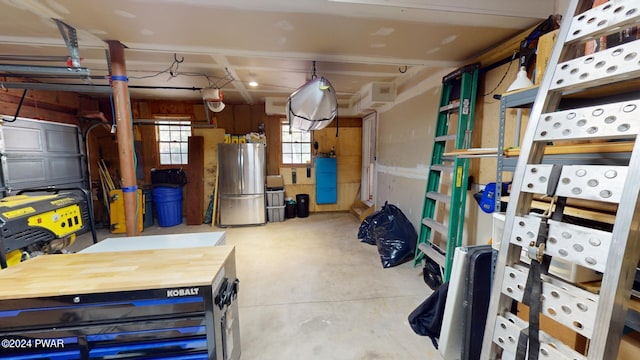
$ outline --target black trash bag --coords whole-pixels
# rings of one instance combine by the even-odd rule
[[[187,184],[187,180],[185,171],[181,168],[161,169],[157,169],[153,168],[155,169],[151,169],[151,181],[153,185],[158,186],[165,186],[172,187],[183,186]]]
[[[382,212],[379,210],[366,217],[362,222],[359,228],[358,235],[358,239],[365,243],[372,245],[376,245],[376,240],[373,236],[372,232],[371,232],[373,220]]]
[[[376,241],[376,243],[382,264],[384,268],[396,266],[413,259],[418,235],[413,226],[400,209],[386,202],[380,211],[379,215],[373,218],[370,231]]]
[[[436,290],[442,283],[443,279],[442,278],[441,268],[439,264],[429,257],[425,255],[425,262],[423,270],[423,278],[425,282],[432,290]]]
[[[435,348],[438,349],[438,340],[440,335],[448,290],[448,282],[445,282],[439,287],[422,303],[414,310],[409,315],[408,320],[411,327],[416,334],[430,337]]]

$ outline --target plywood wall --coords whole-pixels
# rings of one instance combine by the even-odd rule
[[[217,145],[224,142],[225,130],[216,128],[204,128],[196,127],[192,129],[192,134],[195,136],[202,136],[204,139],[204,165],[203,192],[204,196],[202,200],[202,205],[205,213],[208,206],[210,198],[214,190],[217,186],[216,181],[218,160],[217,157]]]
[[[500,107],[500,100],[493,97],[503,94],[515,78],[518,68],[516,60],[510,64],[506,64],[485,73],[480,82],[479,95],[477,104],[472,147],[481,148],[495,148],[498,144]],[[497,161],[495,157],[472,159],[470,173],[478,184],[484,184],[495,182]],[[515,135],[516,131],[516,109],[507,109],[505,119],[505,134],[504,141],[505,147],[513,147],[516,143]],[[523,138],[528,118],[529,109],[523,109],[522,114],[520,138]],[[504,173],[505,180],[509,180],[512,173]]]
[[[341,121],[337,138],[335,125],[313,132],[313,140],[318,142],[318,152],[329,153],[333,146],[337,160],[337,192],[338,198],[336,204],[315,204],[315,169],[312,162],[308,166],[286,167],[280,166],[278,172],[285,180],[285,196],[295,199],[297,194],[309,194],[309,208],[310,212],[334,211],[348,211],[357,197],[360,186],[361,175],[362,141],[362,134],[361,119],[351,118],[347,121]],[[294,168],[296,173],[296,182],[294,185],[292,174]],[[278,149],[278,165],[280,153]],[[307,176],[307,168],[309,168],[309,176]],[[279,134],[277,141],[279,145]]]
[[[223,111],[218,113],[212,113],[212,116],[216,118],[215,122],[219,128],[224,128],[228,134],[236,134],[243,135],[252,132],[258,132],[261,125],[265,123],[268,117],[265,113],[264,104],[258,105],[227,105]]]

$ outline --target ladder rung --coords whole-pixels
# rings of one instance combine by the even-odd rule
[[[543,308],[542,313],[550,317],[554,320],[566,326],[572,330],[590,339],[593,337],[593,333],[596,326],[595,320],[599,301],[599,296],[562,281],[546,276],[542,276],[543,282],[542,294]],[[519,302],[523,302],[529,269],[521,265],[505,266],[505,271],[506,275],[503,280],[501,290],[504,294]],[[555,313],[551,309],[558,309],[559,307],[567,310]],[[574,315],[580,313],[580,319],[577,324]],[[578,303],[583,304],[578,307]]]
[[[628,60],[629,57],[633,58],[636,54],[640,53],[640,40],[634,41],[600,51],[592,54],[580,57],[558,64],[555,69],[549,90],[560,90],[565,91],[593,87],[610,84],[622,80],[634,78],[640,76],[640,71],[636,65],[637,61]]]
[[[606,5],[602,5],[596,7],[576,16],[572,19],[571,26],[567,36],[567,43],[584,39],[595,38],[601,35],[607,34],[613,31],[619,31],[626,27],[630,27],[637,21],[640,14],[636,11],[612,11],[610,2]],[[623,1],[619,1],[615,6],[625,5]],[[627,1],[631,7],[633,1]],[[605,6],[609,7],[608,11],[604,10]]]
[[[606,140],[631,138],[640,132],[640,124],[637,120],[640,115],[640,100],[634,100],[600,105],[547,113],[542,114],[538,123],[534,140],[539,141],[572,140]]]
[[[448,204],[450,204],[451,198],[449,195],[436,192],[427,192],[426,197],[433,200]]]
[[[418,245],[419,250],[421,251],[427,256],[433,260],[442,267],[446,266],[445,265],[445,256],[435,249],[435,245],[431,245],[426,243],[422,243]]]
[[[433,171],[439,171],[443,173],[453,173],[453,169],[454,167],[450,165],[440,165],[436,164],[434,165],[433,165],[429,168]]]
[[[563,180],[558,183],[555,195],[613,203],[618,203],[622,201],[622,193],[626,186],[628,167],[624,166],[594,165],[564,165],[560,177]]]
[[[452,135],[447,135],[439,136],[435,137],[435,141],[437,142],[450,141],[455,140],[457,136],[456,134],[450,134]]]
[[[460,101],[458,100],[459,101],[455,101],[447,105],[445,105],[440,107],[440,112],[450,112],[458,109],[460,105]]]
[[[447,235],[448,231],[448,230],[447,226],[432,219],[426,218],[422,219],[422,224],[442,234]]]
[[[527,328],[529,324],[515,315],[507,312],[501,316],[497,316],[494,336],[493,339],[497,344],[501,344],[506,353],[513,354],[517,353],[517,341],[504,341],[507,339],[517,339],[523,329]],[[585,359],[587,358],[570,347],[540,330],[539,333],[540,347],[539,358],[562,359]]]

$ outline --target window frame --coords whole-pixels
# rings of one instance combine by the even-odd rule
[[[308,166],[312,162],[313,154],[313,131],[306,131],[290,128],[288,120],[285,118],[280,118],[280,156],[279,160],[282,167]],[[285,162],[285,154],[300,155],[301,162],[290,162]],[[289,152],[285,151],[285,144],[292,144],[292,149],[294,144],[302,144],[299,152],[293,151],[293,150]],[[302,134],[303,137],[308,135],[309,139],[308,141],[296,141],[297,134]],[[308,160],[304,158],[307,152],[302,149],[308,144]],[[287,138],[290,131],[291,131],[293,139],[289,142]]]
[[[156,148],[158,155],[158,163],[159,167],[185,166],[189,166],[188,151],[188,138],[192,136],[191,127],[193,123],[190,117],[177,117],[167,118],[154,116],[156,132]],[[178,154],[180,155],[181,162],[174,162],[173,156],[177,155],[172,152],[172,144],[177,144],[179,144]],[[163,144],[169,144],[169,163],[163,163],[163,155],[167,155],[167,151],[163,151]],[[169,132],[169,140],[162,140],[161,132]],[[174,133],[178,133],[177,139],[174,139]],[[162,129],[168,125],[169,129]],[[181,127],[178,129],[172,128],[174,127]]]

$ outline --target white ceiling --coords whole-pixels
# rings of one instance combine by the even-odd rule
[[[108,72],[105,40],[118,40],[126,46],[125,56],[132,98],[181,99],[202,99],[198,91],[159,88],[200,88],[212,85],[223,88],[225,103],[264,103],[266,98],[286,97],[312,76],[312,62],[316,61],[317,75],[331,80],[341,102],[353,100],[366,85],[376,81],[402,83],[419,74],[423,75],[458,66],[475,56],[539,22],[554,13],[554,0],[205,0],[0,0],[0,65],[16,64],[15,55],[48,56],[67,56],[68,51],[53,18],[59,19],[77,30],[82,67],[90,69],[92,81],[33,78],[42,82],[106,85]],[[62,62],[20,62],[28,65],[65,66]],[[251,80],[259,81],[259,87],[253,88],[247,84]],[[135,89],[136,86],[147,86],[155,89]],[[183,61],[172,66],[174,58]]]

